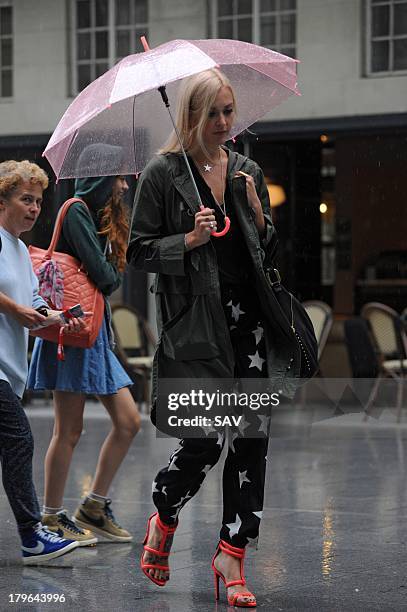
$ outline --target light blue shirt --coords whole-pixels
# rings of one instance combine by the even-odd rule
[[[38,293],[38,280],[33,270],[28,250],[24,243],[0,226],[0,236],[2,244],[0,255],[0,291],[20,305],[35,308],[47,305]],[[0,379],[8,382],[16,395],[22,397],[26,383],[28,367],[27,358],[28,336],[28,329],[20,325],[13,317],[8,314],[0,312]]]

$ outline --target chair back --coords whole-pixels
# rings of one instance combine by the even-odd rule
[[[312,322],[314,329],[318,345],[318,358],[320,359],[327,340],[332,326],[333,321],[332,310],[329,305],[322,301],[313,300],[303,302],[303,306],[305,307],[306,311]]]
[[[347,349],[353,378],[376,378],[380,370],[380,361],[368,322],[363,317],[355,317],[344,321],[344,330]]]
[[[130,306],[122,304],[117,304],[112,307],[112,322],[117,342],[122,350],[129,356],[145,356],[150,353],[155,344],[155,339],[153,334],[148,325],[147,321],[139,314],[137,310]]]
[[[376,343],[379,350],[385,360],[398,359],[405,359],[407,356],[407,342],[405,333],[400,315],[394,310],[387,305],[376,302],[371,302],[364,305],[361,311],[361,316],[368,321]]]

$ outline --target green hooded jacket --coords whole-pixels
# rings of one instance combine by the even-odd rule
[[[122,276],[115,265],[107,260],[105,255],[106,237],[99,235],[101,213],[112,193],[112,188],[115,177],[108,177],[86,178],[76,180],[74,197],[80,198],[86,203],[86,207],[80,202],[74,203],[69,209],[63,222],[61,236],[56,247],[57,251],[63,252],[73,256],[81,261],[90,278],[104,295],[108,296],[121,284]]]
[[[211,241],[190,251],[185,252],[184,235],[194,229],[194,218],[199,206],[185,163],[181,155],[172,153],[153,157],[140,177],[136,193],[127,259],[135,268],[156,273],[154,288],[156,298],[159,339],[154,359],[153,371],[152,402],[155,407],[160,378],[233,378],[234,358],[229,332],[221,303],[217,261],[215,249]],[[277,391],[289,397],[293,396],[297,387],[301,359],[297,341],[286,316],[282,311],[266,276],[265,269],[271,266],[278,242],[272,221],[267,189],[261,169],[255,162],[235,152],[229,152],[227,177],[241,228],[253,262],[253,283],[257,291],[264,317],[268,372],[273,386]],[[233,178],[238,169],[253,176],[266,221],[266,232],[264,238],[260,239],[253,217],[254,213],[248,204],[245,177]]]

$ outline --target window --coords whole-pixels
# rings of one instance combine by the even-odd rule
[[[367,0],[366,4],[367,42],[367,51],[366,56],[367,62],[366,71],[368,75],[407,72],[407,0]]]
[[[13,8],[9,5],[0,5],[0,98],[5,98],[13,96]]]
[[[296,0],[212,0],[212,35],[216,38],[224,38],[237,39],[262,45],[290,56],[294,57],[296,53]]]
[[[73,30],[72,48],[73,52],[73,87],[74,93],[80,91],[92,81],[104,73],[118,61],[127,55],[141,51],[140,35],[148,35],[148,0],[73,0]]]

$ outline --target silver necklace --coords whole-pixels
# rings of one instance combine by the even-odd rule
[[[220,210],[224,218],[225,224],[224,229],[218,232],[211,231],[211,235],[216,238],[222,237],[228,233],[231,224],[230,219],[226,214],[225,191],[225,184],[224,179],[225,179],[223,166],[221,156],[221,146],[218,149],[220,171],[222,194],[222,201],[223,202],[219,203],[212,192],[213,200]],[[207,161],[207,163],[199,166],[203,168],[204,172],[211,172],[213,167]]]

